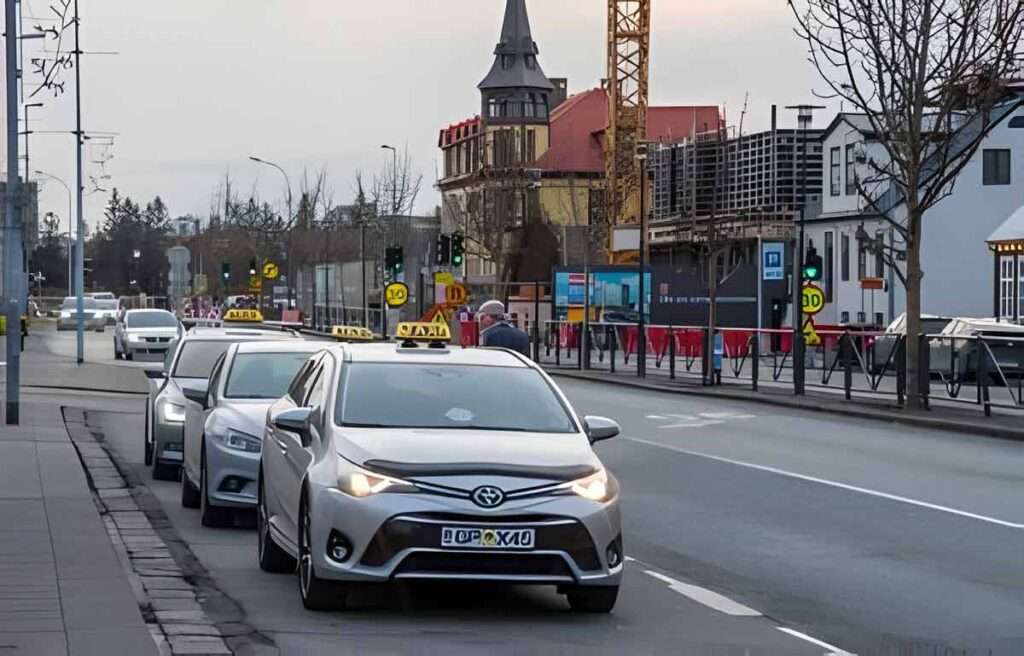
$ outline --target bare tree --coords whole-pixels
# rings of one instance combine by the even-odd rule
[[[869,163],[870,179],[859,185],[868,205],[899,234],[906,246],[906,279],[908,400],[912,407],[920,407],[920,341],[913,338],[921,329],[921,285],[924,274],[921,263],[922,223],[927,211],[951,193],[957,177],[978,150],[992,120],[992,112],[1005,97],[1005,81],[1015,68],[1024,27],[1024,0],[788,0],[797,22],[796,33],[807,43],[810,59],[830,90],[826,97],[838,98],[865,117],[884,150],[887,162]],[[885,188],[883,196],[871,190]]]
[[[407,144],[374,178],[370,193],[370,198],[381,216],[393,217],[411,215],[422,186],[423,175],[415,171]]]

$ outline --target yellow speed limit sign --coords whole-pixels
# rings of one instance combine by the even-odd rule
[[[271,280],[276,280],[279,275],[279,269],[278,265],[272,262],[266,262],[263,267],[262,272],[264,278]]]
[[[406,284],[399,282],[389,284],[385,291],[385,299],[388,306],[392,308],[401,308],[408,302],[409,294],[409,289]]]
[[[802,308],[805,315],[813,316],[819,314],[824,308],[826,304],[826,297],[824,291],[816,285],[812,284],[807,284],[802,291]]]
[[[456,283],[447,286],[445,291],[446,303],[450,308],[456,308],[466,304],[469,299],[469,292],[466,286],[460,283]]]

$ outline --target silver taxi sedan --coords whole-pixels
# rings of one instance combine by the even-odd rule
[[[521,355],[505,350],[432,348],[408,344],[336,345],[311,359],[299,372],[288,393],[270,408],[259,477],[258,560],[263,571],[297,571],[303,605],[318,610],[344,607],[349,584],[404,579],[482,580],[558,586],[574,611],[610,613],[616,602],[623,569],[623,547],[617,483],[592,450],[593,443],[616,436],[620,427],[608,418],[578,417],[554,382],[539,368]]]
[[[214,364],[206,390],[185,388],[184,395],[190,402],[186,404],[184,428],[181,503],[186,508],[201,508],[201,521],[204,526],[223,526],[232,522],[234,509],[255,509],[257,499],[256,484],[267,412],[271,404],[285,394],[298,369],[315,353],[323,348],[322,344],[296,340],[233,343]]]

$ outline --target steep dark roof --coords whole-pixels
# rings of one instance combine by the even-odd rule
[[[486,77],[477,87],[482,90],[500,88],[532,88],[552,91],[554,86],[543,72],[537,60],[539,49],[532,36],[525,0],[507,0],[500,40],[495,49],[495,60],[490,71]],[[506,67],[503,58],[511,58],[511,65]],[[528,66],[527,57],[532,58],[532,66]]]

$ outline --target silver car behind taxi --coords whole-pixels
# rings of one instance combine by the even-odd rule
[[[257,481],[266,415],[271,404],[285,394],[298,369],[315,353],[323,348],[322,344],[297,340],[279,341],[233,343],[214,364],[206,390],[185,388],[186,405],[184,428],[181,505],[188,508],[200,508],[202,525],[212,527],[230,524],[235,510],[255,509],[257,501]]]
[[[576,612],[610,612],[615,605],[623,570],[623,545],[617,483],[593,451],[592,444],[619,434],[617,423],[600,417],[579,418],[553,380],[526,358],[506,350],[429,348],[421,345],[367,344],[333,346],[312,358],[298,373],[287,395],[270,408],[261,462],[258,515],[258,559],[264,571],[298,571],[300,594],[307,609],[343,608],[351,583],[417,579],[488,581],[557,586]]]

